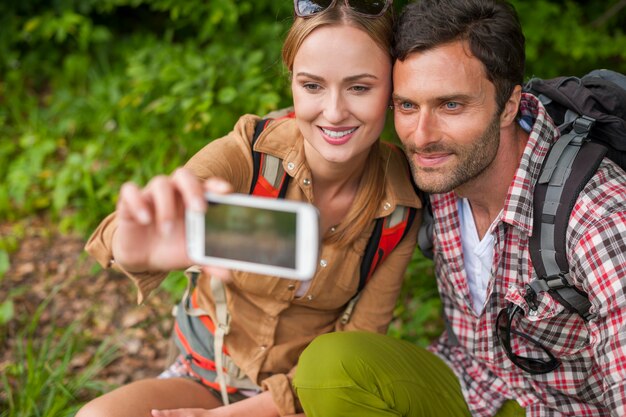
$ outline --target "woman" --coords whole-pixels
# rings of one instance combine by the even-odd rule
[[[183,357],[161,378],[134,382],[92,401],[80,411],[79,417],[99,415],[134,416],[149,415],[151,409],[195,408],[209,410],[206,415],[239,415],[271,416],[292,414],[301,411],[290,384],[299,354],[317,335],[337,330],[361,330],[384,333],[390,321],[406,268],[414,249],[420,213],[400,243],[377,268],[363,291],[347,325],[339,319],[357,287],[364,249],[374,227],[374,218],[388,215],[397,206],[420,208],[403,154],[380,143],[379,137],[384,125],[391,94],[391,59],[392,17],[391,2],[332,2],[329,7],[317,6],[316,2],[295,0],[296,18],[283,46],[283,60],[290,71],[295,117],[274,120],[260,135],[254,149],[280,157],[290,178],[286,199],[311,202],[319,209],[322,240],[319,266],[314,278],[306,283],[234,271],[226,286],[231,328],[223,340],[229,358],[258,390],[230,389],[232,405],[224,405],[218,389],[208,381],[200,384]],[[162,271],[187,267],[192,263],[185,254],[183,208],[204,209],[203,191],[248,193],[252,174],[251,142],[258,116],[243,116],[228,136],[210,143],[170,177],[155,177],[143,190],[132,184],[123,185],[116,213],[103,221],[86,246],[102,265],[112,265],[128,274],[138,285],[140,302],[166,275]],[[231,272],[204,266],[197,287],[185,306],[203,308],[213,318],[216,310],[210,282]],[[179,310],[177,325],[188,319]]]

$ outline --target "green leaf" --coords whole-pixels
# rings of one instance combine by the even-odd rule
[[[0,249],[0,277],[1,279],[8,270],[10,266],[10,263],[8,253],[4,250]]]
[[[15,311],[14,310],[14,305],[12,300],[8,299],[0,304],[0,325],[4,325],[13,319]]]
[[[233,87],[226,87],[221,89],[218,93],[218,101],[223,104],[225,104],[232,103],[237,97],[237,90]]]

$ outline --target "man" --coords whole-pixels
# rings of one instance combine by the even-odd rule
[[[417,186],[432,194],[436,275],[449,330],[427,350],[383,336],[345,333],[322,336],[302,355],[294,384],[308,417],[336,415],[381,416],[626,416],[626,173],[606,159],[580,194],[569,221],[567,243],[570,277],[577,288],[587,293],[594,318],[588,321],[568,310],[546,293],[537,294],[536,304],[529,305],[526,286],[534,277],[528,244],[533,222],[533,190],[548,150],[559,132],[535,97],[521,93],[524,69],[524,38],[514,8],[500,0],[422,0],[408,6],[400,18],[396,36],[393,101],[396,130],[405,146]]]

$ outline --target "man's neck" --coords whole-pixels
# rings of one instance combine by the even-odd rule
[[[499,148],[495,159],[487,169],[477,177],[457,188],[455,192],[459,197],[467,198],[470,204],[479,239],[483,238],[491,225],[503,208],[509,189],[520,163],[529,135],[517,126],[507,131],[503,131]]]

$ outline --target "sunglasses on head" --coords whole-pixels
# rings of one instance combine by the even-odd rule
[[[393,0],[343,0],[346,6],[350,7],[355,13],[368,17],[377,17],[383,15],[391,4]],[[299,17],[308,17],[333,7],[337,2],[339,0],[294,0],[294,8],[295,14]]]
[[[515,365],[526,372],[533,374],[542,374],[552,372],[560,366],[561,362],[544,346],[538,341],[526,334],[520,332],[512,328],[513,322],[517,314],[524,315],[524,310],[514,303],[510,303],[507,307],[501,310],[498,315],[496,321],[496,333],[499,340],[504,349],[507,356],[511,361]],[[542,351],[546,359],[525,357],[517,354],[513,351],[511,341],[513,336],[520,337],[531,343],[537,348]]]

